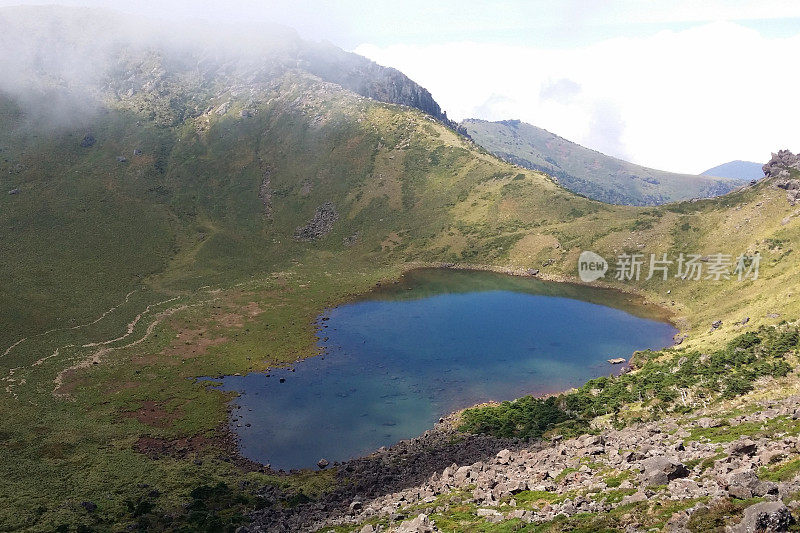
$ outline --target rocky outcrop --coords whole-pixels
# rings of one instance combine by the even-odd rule
[[[379,101],[413,107],[433,117],[453,129],[466,135],[466,129],[451,121],[433,98],[429,91],[412,80],[396,69],[382,66],[366,58],[325,43],[304,43],[299,54],[300,64],[305,70],[325,80],[339,85],[360,95]]]
[[[776,153],[771,154],[771,158],[770,161],[763,165],[762,169],[766,177],[788,177],[789,173],[787,169],[800,170],[800,156],[794,154],[788,150],[780,150]]]
[[[778,188],[786,190],[787,201],[794,207],[800,199],[800,179],[792,178],[792,171],[800,171],[800,155],[796,155],[788,150],[781,150],[777,153],[773,153],[771,159],[762,168],[766,177],[771,178],[775,178],[773,185]]]
[[[785,177],[783,178],[778,178],[775,183],[776,187],[783,189],[787,191],[787,201],[794,207],[800,198],[800,179],[792,179]]]
[[[268,169],[264,171],[262,181],[259,187],[258,196],[263,206],[263,211],[266,217],[270,217],[272,213],[272,207],[271,202],[272,198],[271,181],[271,175]]]
[[[313,218],[307,225],[296,228],[294,235],[295,239],[303,241],[310,241],[318,239],[328,234],[332,229],[334,224],[338,218],[338,214],[332,202],[327,202],[317,208]]]

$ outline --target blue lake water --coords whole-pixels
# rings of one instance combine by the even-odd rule
[[[617,292],[479,272],[428,270],[409,272],[400,283],[378,289],[358,301],[330,309],[319,319],[320,343],[326,355],[305,360],[290,369],[275,369],[268,375],[225,376],[221,388],[240,392],[232,426],[240,438],[241,454],[280,469],[311,468],[323,457],[331,462],[345,460],[417,435],[430,428],[438,418],[454,410],[490,400],[509,400],[523,395],[558,392],[621,369],[606,362],[610,357],[629,357],[635,350],[657,349],[670,345],[676,331],[653,307],[644,307],[630,296]]]

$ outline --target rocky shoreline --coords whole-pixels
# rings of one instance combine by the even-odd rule
[[[271,486],[263,488],[259,494],[267,504],[266,508],[255,512],[251,517],[252,523],[243,531],[287,532],[316,530],[321,524],[331,520],[343,520],[347,517],[353,517],[353,511],[361,508],[361,502],[375,501],[388,495],[405,491],[423,483],[455,461],[465,464],[488,460],[504,449],[521,450],[525,443],[511,439],[500,439],[485,435],[464,434],[455,429],[452,419],[443,419],[440,423],[420,436],[399,442],[388,448],[381,448],[372,454],[333,465],[335,469],[336,487],[316,500],[304,502],[289,508],[280,502],[303,500],[303,496]]]
[[[711,409],[700,410],[691,418],[666,417],[661,421],[636,424],[619,430],[609,429],[563,441],[522,442],[458,433],[447,420],[421,436],[337,467],[338,487],[319,500],[287,509],[276,505],[252,514],[252,523],[241,531],[314,531],[335,525],[364,533],[382,531],[403,533],[439,531],[432,516],[472,505],[477,518],[489,524],[512,520],[536,525],[585,513],[607,513],[632,505],[683,503],[665,524],[665,531],[680,532],[732,499],[747,502],[729,532],[786,531],[800,507],[796,499],[800,486],[798,475],[772,482],[763,473],[800,460],[800,395],[779,400],[757,402],[756,408],[732,417]],[[624,527],[629,531],[647,531],[632,513]],[[276,493],[262,495],[273,502],[286,495]],[[720,439],[708,435],[729,435]]]

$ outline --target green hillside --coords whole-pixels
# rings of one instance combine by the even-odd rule
[[[19,95],[0,97],[0,190],[0,204],[0,277],[0,449],[0,529],[41,531],[138,530],[157,531],[233,530],[272,503],[260,495],[274,489],[285,509],[312,502],[344,484],[336,469],[283,475],[239,459],[226,425],[230,395],[197,378],[265,370],[317,354],[315,320],[321,311],[420,265],[443,265],[525,273],[534,268],[543,279],[576,281],[576,262],[582,250],[593,250],[610,260],[621,252],[762,254],[759,279],[689,282],[678,279],[601,283],[641,294],[651,305],[665,308],[688,338],[678,350],[716,350],[747,329],[794,321],[799,315],[796,251],[800,238],[798,215],[774,177],[719,198],[654,207],[611,206],[570,192],[545,174],[520,168],[496,158],[419,109],[368,99],[296,67],[264,77],[229,76],[213,62],[201,76],[165,53],[126,54],[102,85],[102,108],[77,122],[44,127]],[[791,380],[773,393],[787,395],[798,388]],[[621,418],[644,407],[625,403]]]
[[[461,124],[476,143],[501,158],[523,167],[545,172],[553,176],[565,187],[575,192],[604,202],[628,205],[657,205],[675,201],[716,196],[726,193],[742,185],[733,179],[672,173],[648,168],[608,156],[576,144],[535,126],[515,120],[491,122],[468,118]]]

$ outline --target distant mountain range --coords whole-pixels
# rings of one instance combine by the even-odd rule
[[[744,180],[760,179],[765,176],[761,165],[763,164],[749,161],[735,160],[714,167],[705,171],[700,175],[722,177]]]
[[[540,128],[517,120],[492,122],[468,118],[460,124],[476,143],[495,155],[523,167],[542,171],[553,176],[566,188],[594,199],[610,203],[629,205],[655,205],[687,199],[722,195],[741,185],[741,181],[722,176],[700,176],[674,173],[648,168],[615,158],[579,145]]]

